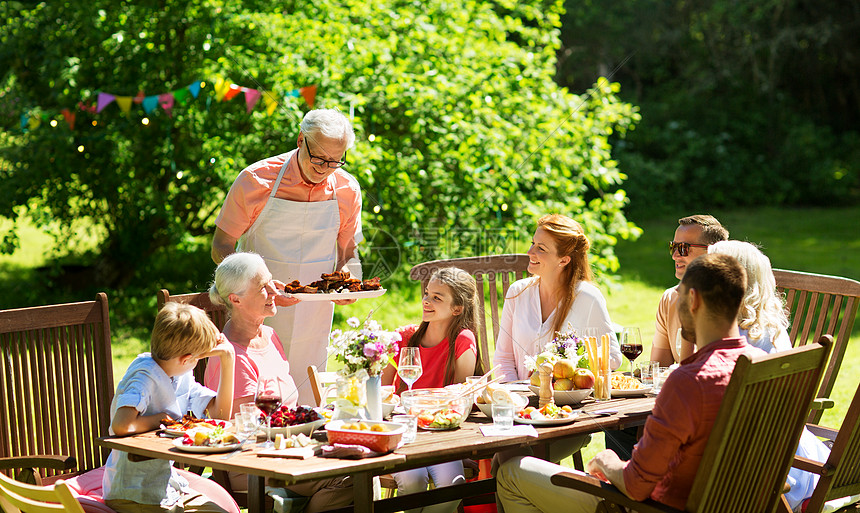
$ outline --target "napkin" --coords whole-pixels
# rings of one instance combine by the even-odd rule
[[[352,445],[335,443],[331,445],[324,445],[320,448],[322,452],[320,456],[324,457],[346,459],[357,459],[380,456],[384,454],[379,452],[373,451],[366,447],[359,445]]]
[[[516,424],[512,427],[508,429],[503,429],[491,424],[481,426],[480,429],[484,436],[526,436],[537,437],[539,436],[533,425],[527,424]]]

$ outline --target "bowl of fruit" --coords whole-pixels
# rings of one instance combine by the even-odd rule
[[[329,422],[325,427],[329,443],[334,444],[361,445],[374,451],[384,453],[395,449],[398,445],[406,428],[403,424],[390,422],[353,419],[339,420]]]
[[[272,414],[271,425],[272,436],[280,434],[285,437],[289,437],[293,435],[303,434],[309,436],[317,429],[326,423],[326,419],[314,408],[307,406],[298,406],[294,409],[287,406],[282,406]],[[260,431],[265,434],[266,426],[264,420],[260,427]]]
[[[592,393],[595,380],[593,372],[587,368],[577,367],[577,362],[571,359],[560,359],[554,362],[551,385],[553,389],[554,402],[559,405],[579,404]],[[539,373],[536,371],[531,374],[529,389],[538,396],[540,392],[540,384]]]
[[[429,430],[448,430],[458,428],[471,412],[472,396],[468,394],[458,397],[458,393],[450,390],[442,389],[421,389],[417,390],[406,391],[401,394],[401,402],[407,413],[417,417],[417,426],[422,429]]]

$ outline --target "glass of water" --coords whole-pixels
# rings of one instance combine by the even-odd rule
[[[508,430],[512,429],[513,425],[514,406],[506,404],[493,404],[492,407],[493,423],[495,427],[501,430]]]
[[[409,443],[415,441],[417,434],[417,417],[413,415],[394,415],[392,418],[392,422],[397,423],[404,424],[406,428],[401,440],[405,443]]]

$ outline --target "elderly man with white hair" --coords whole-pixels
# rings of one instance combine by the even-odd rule
[[[217,264],[236,250],[256,252],[262,256],[275,279],[285,282],[297,280],[304,284],[319,280],[322,273],[347,269],[355,278],[361,278],[361,267],[355,247],[362,241],[361,220],[361,191],[355,178],[344,170],[347,151],[353,144],[355,137],[351,123],[341,112],[330,109],[310,110],[302,120],[295,150],[258,161],[241,171],[231,187],[217,219],[212,246],[212,258]],[[297,299],[280,297],[278,306],[296,306],[281,309],[277,315],[266,320],[283,342],[285,354],[293,369],[304,369],[311,364],[323,367],[327,361],[326,348],[333,315],[333,304],[329,302],[307,302],[299,304]],[[313,398],[309,383],[302,381],[299,390],[299,404],[312,404]],[[335,304],[348,304],[354,300],[338,300]]]

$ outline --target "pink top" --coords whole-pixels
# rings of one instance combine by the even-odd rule
[[[235,351],[234,399],[255,395],[257,383],[259,376],[272,377],[278,377],[281,381],[283,405],[295,407],[297,403],[298,395],[295,383],[289,372],[290,368],[288,361],[284,358],[282,345],[276,333],[269,327],[264,325],[262,329],[265,336],[269,337],[269,344],[262,349],[251,349],[231,342]],[[220,373],[220,357],[209,357],[207,364],[204,381],[207,386],[214,386],[217,390]],[[239,404],[233,402],[233,414],[239,411]]]
[[[413,385],[413,389],[430,388],[439,388],[445,386],[444,380],[448,354],[448,339],[446,338],[440,343],[430,348],[418,346],[422,364],[422,375]],[[477,355],[477,349],[475,335],[470,329],[464,329],[458,335],[454,342],[455,360],[469,349]],[[401,336],[401,340],[398,344],[400,348],[406,347],[411,337],[417,329],[418,325],[410,325],[397,330]],[[401,380],[397,375],[394,382],[395,390],[399,388]]]
[[[629,494],[635,501],[650,498],[678,509],[684,509],[713,426],[737,359],[743,354],[763,354],[762,351],[747,344],[744,337],[722,339],[709,344],[682,362],[681,366],[670,374],[657,397],[652,414],[647,419],[643,433],[623,471],[624,483]]]
[[[289,159],[285,172],[275,197],[281,199],[302,202],[316,202],[330,200],[336,191],[340,217],[340,226],[338,234],[338,246],[348,255],[358,242],[362,241],[361,226],[361,194],[359,185],[354,177],[342,169],[338,169],[324,181],[318,184],[309,184],[302,178],[296,158],[297,150],[258,161],[241,171],[232,185],[216,221],[216,226],[232,237],[239,238],[251,227],[265,205],[284,162]]]

